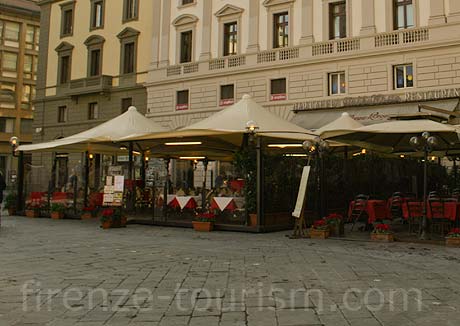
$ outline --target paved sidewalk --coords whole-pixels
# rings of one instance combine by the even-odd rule
[[[111,325],[211,326],[215,325],[282,326],[321,325],[331,326],[352,325],[362,326],[447,325],[460,325],[460,249],[402,243],[386,244],[331,240],[287,240],[285,233],[257,234],[223,232],[197,233],[190,229],[168,228],[130,225],[127,229],[101,230],[96,221],[82,221],[39,219],[29,219],[22,217],[4,217],[0,231],[0,325],[51,325],[55,326],[82,325],[88,326]]]

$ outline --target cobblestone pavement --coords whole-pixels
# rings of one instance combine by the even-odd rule
[[[254,234],[222,232],[198,233],[190,229],[168,228],[130,225],[127,229],[100,230],[97,221],[76,221],[6,217],[0,232],[0,325],[51,325],[55,326],[82,325],[88,326],[111,325],[211,326],[216,325],[282,326],[319,325],[335,326],[348,325],[370,326],[377,325],[460,325],[460,249],[400,243],[382,244],[333,240],[317,241],[307,239],[289,240],[284,235],[288,233]]]

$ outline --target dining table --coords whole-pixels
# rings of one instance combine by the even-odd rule
[[[388,212],[387,200],[368,200],[364,209],[367,214],[368,218],[368,224],[371,224],[379,220],[388,219],[390,218],[390,214]],[[348,218],[351,219],[352,212],[355,202],[351,201],[349,206],[348,213]]]
[[[454,202],[448,201],[450,202],[435,202],[431,203],[432,207],[443,205],[443,218],[453,221],[456,221],[460,219],[460,202]],[[415,201],[413,202],[409,202],[403,203],[402,208],[403,215],[404,219],[408,219],[410,217],[419,217],[423,216],[423,211],[424,201]],[[428,202],[427,207],[426,217],[430,219],[433,218],[433,214],[431,210],[430,204]],[[439,218],[438,216],[434,218]]]
[[[200,202],[200,196],[182,196],[168,195],[168,204],[170,207],[177,208],[179,207],[181,210],[186,209],[195,209],[198,205],[199,200]]]
[[[210,208],[214,210],[225,211],[225,210],[233,212],[240,206],[236,202],[241,202],[242,198],[236,197],[214,197],[211,202],[211,204]]]

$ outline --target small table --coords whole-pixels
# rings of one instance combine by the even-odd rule
[[[170,206],[174,208],[180,207],[182,211],[184,208],[190,209],[194,209],[198,206],[196,200],[194,196],[174,196],[174,198],[167,204]],[[169,201],[169,197],[168,195],[168,199]]]
[[[368,224],[371,224],[378,220],[388,219],[389,217],[387,205],[387,202],[384,200],[368,200],[366,206],[364,210],[367,213],[368,217]],[[354,201],[352,201],[349,206],[348,215],[349,219],[351,217]]]
[[[219,210],[222,211],[227,210],[233,212],[234,210],[238,208],[234,197],[214,197],[212,200],[211,205],[211,209]]]

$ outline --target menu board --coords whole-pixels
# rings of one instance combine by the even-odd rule
[[[310,172],[310,166],[304,166],[301,180],[298,194],[295,209],[293,213],[292,212],[292,216],[296,218],[300,218],[303,210],[306,197],[307,188],[308,180]]]
[[[104,187],[103,204],[105,206],[122,206],[124,186],[124,175],[111,175],[106,177],[106,182]]]

